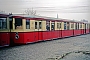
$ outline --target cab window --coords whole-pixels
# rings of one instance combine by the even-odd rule
[[[7,29],[7,19],[5,18],[0,18],[0,29]]]
[[[22,29],[22,19],[20,18],[15,18],[15,29]]]

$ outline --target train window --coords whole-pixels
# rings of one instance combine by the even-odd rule
[[[87,25],[87,30],[88,28],[88,23]]]
[[[86,25],[86,30],[87,28],[87,23]]]
[[[26,20],[26,29],[30,29],[30,20]]]
[[[86,24],[84,24],[84,29],[86,29]]]
[[[57,28],[60,29],[61,27],[61,23],[57,23]]]
[[[15,18],[15,29],[22,29],[22,19],[20,18]]]
[[[85,29],[87,29],[87,24],[85,24]]]
[[[46,21],[46,30],[49,31],[50,31],[50,21]]]
[[[52,22],[51,25],[51,30],[55,30],[55,22]]]
[[[37,29],[37,22],[35,22],[35,29]]]
[[[0,18],[0,29],[7,29],[7,22],[6,18]]]
[[[88,30],[89,28],[89,23],[88,25]]]
[[[64,30],[66,30],[66,22],[64,22]]]
[[[88,23],[87,25],[87,30],[88,28]]]
[[[77,29],[79,29],[79,22],[78,25]]]
[[[74,28],[74,24],[72,22],[71,27],[72,28]]]
[[[60,29],[61,27],[61,22],[60,24]]]
[[[82,24],[80,24],[80,28],[82,28]]]
[[[77,29],[77,22],[75,25],[76,31]]]
[[[42,23],[40,21],[39,23],[39,29],[43,28],[42,27]]]
[[[67,30],[69,30],[69,22],[67,22]]]
[[[61,27],[61,22],[60,24],[60,29]]]
[[[89,28],[89,23],[88,25],[88,30]]]
[[[59,30],[60,26],[59,23],[57,23],[57,27]]]

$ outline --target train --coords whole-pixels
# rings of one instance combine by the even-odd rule
[[[30,15],[20,14],[10,14],[0,13],[0,47],[3,47],[13,45],[19,45],[17,44],[21,45],[26,44],[33,43],[41,41],[45,41],[52,40],[60,38],[64,38],[69,37],[81,35],[85,34],[89,34],[90,32],[90,23],[87,23],[79,21],[75,21],[67,19],[55,18],[51,17],[37,16]]]

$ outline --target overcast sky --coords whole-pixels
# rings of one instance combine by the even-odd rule
[[[37,14],[42,16],[55,17],[57,16],[57,13],[59,18],[72,19],[78,20],[85,19],[89,21],[90,23],[89,19],[90,21],[90,10],[89,12],[90,8],[89,2],[90,2],[89,0],[0,0],[0,11],[4,11],[8,13],[10,12],[15,13],[25,13],[23,12],[27,9],[31,9],[32,8],[37,11]]]

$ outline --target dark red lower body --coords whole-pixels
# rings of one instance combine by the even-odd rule
[[[74,34],[73,35],[73,30],[62,30],[62,38],[67,37],[73,36]]]
[[[54,39],[67,37],[76,36],[78,35],[90,33],[90,29],[84,30],[86,29],[82,29],[80,30],[62,30],[48,31],[44,31],[30,32],[18,32],[18,36],[19,36],[17,40],[16,37],[16,32],[7,33],[9,32],[0,33],[0,46],[8,46],[12,43],[13,44],[26,44],[35,42],[42,41],[50,40]]]
[[[90,33],[89,32],[89,29],[86,29],[86,34]]]
[[[0,32],[0,47],[7,46],[11,45],[10,44],[10,33],[6,32]]]

